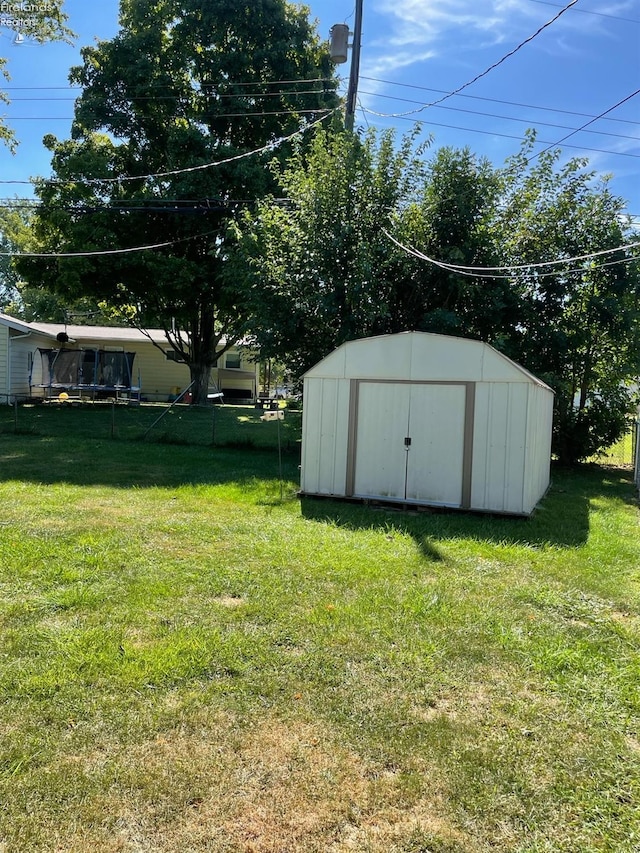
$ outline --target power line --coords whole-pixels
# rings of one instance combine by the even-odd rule
[[[593,115],[554,107],[548,107],[524,103],[507,101],[499,99],[466,94],[456,96],[461,98],[473,100],[483,101],[522,108],[553,112],[585,118],[593,118]],[[362,77],[363,80],[422,91],[446,94],[446,90],[435,89],[414,84],[404,83],[372,77]],[[606,121],[636,125],[640,125],[640,121],[636,121],[628,119],[614,118],[610,118]]]
[[[533,123],[547,127],[569,130],[574,130],[574,128],[547,122],[531,119],[522,118],[460,108],[444,106],[438,106],[436,109],[444,110],[485,117],[496,118],[507,121],[518,122],[529,124]],[[586,131],[593,134],[608,136],[616,138],[634,140],[640,143],[640,137],[603,131]],[[394,95],[388,95],[363,91],[361,94],[377,97],[386,98],[409,103],[421,103],[410,99],[400,98]]]
[[[309,109],[293,109],[269,111],[256,111],[250,112],[246,111],[234,113],[219,113],[208,115],[202,115],[194,117],[194,121],[201,123],[213,119],[219,119],[285,115],[295,115],[316,114],[324,110],[320,107]],[[23,120],[32,121],[64,121],[69,122],[73,121],[73,117],[67,116],[10,116],[10,122]]]
[[[297,91],[286,90],[270,92],[224,93],[193,92],[184,94],[170,95],[131,96],[126,99],[128,103],[155,101],[190,101],[194,95],[214,95],[219,98],[265,98],[285,96],[289,97],[313,94],[324,94],[330,90],[324,89],[309,89]],[[26,102],[76,101],[77,97],[43,97],[11,97],[11,103]]]
[[[455,271],[470,270],[478,272],[507,271],[513,271],[525,269],[543,268],[551,266],[562,265],[592,259],[620,251],[624,251],[635,248],[640,247],[640,242],[632,243],[608,249],[592,252],[577,256],[549,261],[515,265],[508,265],[488,267],[474,266],[468,266],[456,264],[449,264],[445,262],[440,262],[442,266],[445,266]],[[385,230],[385,235],[390,237]]]
[[[0,256],[9,257],[52,258],[74,258],[124,254],[156,249],[174,245],[191,240],[209,236],[219,232],[218,230],[165,242],[154,244],[121,249],[91,251],[68,253],[36,253],[28,252],[24,253],[10,252],[0,252]]]
[[[303,83],[305,84],[319,82],[323,83],[328,82],[340,82],[339,78],[325,77],[319,78],[310,78],[283,80],[268,80],[262,81],[258,80],[248,81],[233,81],[232,85],[237,86],[278,85],[282,85]],[[75,90],[82,91],[84,87],[78,86],[68,85],[64,86],[3,86],[3,91],[51,91],[64,90],[62,91]],[[166,87],[165,83],[149,83],[147,88],[151,89],[155,87]],[[219,84],[205,83],[200,84],[201,89],[192,91],[197,94],[204,87],[214,86]]]
[[[589,126],[604,117],[610,112],[616,109],[636,96],[640,93],[640,89],[638,89],[592,119],[555,142],[550,144],[546,147],[529,158],[527,162],[530,162],[549,150],[558,146],[576,134],[583,131]]]
[[[49,179],[39,179],[44,183],[50,185],[66,185],[71,182],[79,183],[84,185],[114,183],[119,183],[167,177],[204,170],[237,161],[272,150],[301,134],[318,125],[336,112],[338,108],[325,112],[325,115],[287,136],[280,138],[257,149],[230,157],[220,161],[216,161],[196,166],[162,172],[152,173],[145,175],[97,178],[87,178],[77,179],[69,178],[65,180]],[[33,181],[2,179],[0,184],[31,184]],[[314,113],[319,111],[314,109]]]
[[[528,44],[547,28],[554,23],[566,12],[576,4],[579,0],[572,0],[568,4],[561,9],[556,15],[541,26],[530,36],[521,42],[514,48],[486,69],[456,89],[446,94],[439,99],[414,110],[403,113],[389,114],[382,114],[369,110],[367,111],[382,117],[399,118],[418,113],[430,107],[436,106],[445,100],[458,94],[473,84],[487,75]]]
[[[456,126],[444,123],[435,122],[429,119],[413,119],[408,116],[397,116],[397,118],[407,121],[416,122],[428,126],[438,127],[460,131],[467,133],[475,133],[524,142],[523,137],[511,134],[507,134],[491,130],[483,130],[475,128]],[[607,154],[611,156],[620,156],[638,159],[640,155],[628,152],[621,152],[585,146],[581,146],[569,144],[564,147],[576,150]],[[544,140],[536,140],[541,144],[554,147],[559,143],[550,143]],[[372,111],[362,107],[363,111],[371,114],[378,115]]]
[[[575,8],[573,12],[592,15],[602,17],[633,23],[640,24],[640,19],[635,19],[587,9]],[[552,3],[547,0],[530,0],[530,2],[534,2],[543,5],[550,6],[554,8],[561,8],[556,4]]]
[[[383,228],[382,233],[393,243],[404,252],[425,261],[446,271],[465,276],[480,278],[510,279],[527,270],[543,268],[553,265],[561,265],[590,259],[615,252],[640,246],[640,242],[581,256],[553,261],[530,264],[498,267],[479,267],[452,265],[432,258],[412,247],[402,244]],[[536,272],[537,278],[578,273],[584,274],[589,271],[583,267],[578,269],[568,270],[555,270],[548,272]],[[640,262],[639,258],[630,257],[623,259],[604,263],[597,266],[597,268],[632,262]],[[493,270],[505,272],[511,270],[514,274],[509,275],[505,274],[494,274]]]

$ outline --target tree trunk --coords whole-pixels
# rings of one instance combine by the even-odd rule
[[[190,380],[193,383],[190,390],[191,396],[191,401],[193,405],[207,405],[208,401],[207,397],[209,386],[211,370],[211,365],[207,363],[190,363]]]

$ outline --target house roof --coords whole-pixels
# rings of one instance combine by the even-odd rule
[[[133,327],[105,326],[75,325],[37,322],[27,323],[0,312],[0,323],[27,335],[30,332],[40,334],[55,340],[57,335],[61,333],[67,333],[70,342],[81,344],[86,341],[110,343],[133,344],[151,341],[161,346],[170,346],[165,333],[163,329],[148,329],[144,331]],[[239,346],[256,346],[250,340],[239,341]],[[224,337],[220,342],[223,347],[226,343]]]
[[[0,325],[3,325],[13,330],[25,335],[39,330],[34,328],[33,324],[30,324],[12,317],[3,313],[0,313]],[[41,333],[46,336],[55,338],[55,333],[42,330]]]
[[[78,342],[89,340],[113,341],[132,343],[151,340],[157,343],[168,344],[164,330],[158,329],[151,329],[144,332],[136,328],[128,327],[92,326],[71,325],[35,322],[27,325],[32,329],[54,336],[60,333],[66,333],[70,340]]]

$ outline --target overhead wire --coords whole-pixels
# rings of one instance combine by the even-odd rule
[[[315,127],[337,111],[338,107],[326,111],[325,115],[288,135],[277,139],[259,148],[220,160],[194,166],[178,169],[133,176],[128,176],[97,178],[86,178],[78,179],[70,177],[65,180],[42,178],[38,181],[48,185],[67,185],[71,183],[80,183],[84,185],[118,183],[168,177],[201,171],[234,162],[272,150]],[[0,179],[0,184],[33,184],[31,180]],[[312,110],[313,114],[322,110]]]
[[[590,270],[583,268],[568,270],[561,269],[548,272],[538,272],[538,270],[553,266],[561,266],[578,262],[582,260],[589,260],[616,252],[640,247],[640,242],[633,243],[609,249],[569,258],[537,263],[516,265],[507,265],[492,267],[468,266],[450,264],[430,257],[416,249],[402,243],[392,236],[384,227],[381,232],[393,243],[404,252],[425,261],[446,271],[465,276],[481,278],[511,279],[527,270],[536,270],[536,277],[540,278],[563,274],[584,273]],[[596,268],[632,262],[640,262],[640,257],[631,257],[600,264]],[[513,274],[501,274],[510,272]]]
[[[447,106],[437,106],[436,109],[484,117],[495,118],[507,121],[525,123],[531,125],[532,122],[538,125],[565,130],[575,130],[577,133],[580,129],[538,120],[502,115],[480,111],[463,109],[463,108]],[[640,143],[640,137],[612,132],[591,130],[586,132],[599,135],[623,139],[634,140]],[[391,99],[411,103],[421,103],[412,99],[400,98],[395,95],[389,95],[380,93],[361,91],[362,95]],[[593,117],[594,122],[599,117]]]
[[[326,90],[320,89],[309,89],[297,91],[253,92],[245,93],[212,93],[195,91],[189,94],[171,95],[130,96],[127,100],[132,103],[154,101],[189,101],[193,95],[206,94],[211,94],[218,98],[265,98],[280,97],[284,95],[288,97],[315,94],[324,94]],[[11,103],[26,102],[76,101],[77,97],[42,97],[11,97]]]
[[[246,111],[234,113],[221,113],[209,116],[205,115],[200,116],[197,121],[202,124],[208,119],[224,119],[228,118],[265,116],[282,115],[294,115],[315,114],[324,110],[320,107],[311,109],[293,109],[270,111],[263,110],[250,112]],[[24,120],[33,121],[64,121],[69,122],[73,121],[73,117],[67,116],[11,116],[11,122]]]
[[[510,101],[501,99],[469,94],[458,94],[460,98],[480,101],[576,116],[584,118],[594,118],[589,114],[557,107]],[[403,88],[449,95],[447,90],[440,89],[376,77],[361,75],[360,80]],[[322,89],[297,91],[287,90],[280,92],[254,92],[240,95],[229,93],[217,93],[219,97],[270,97],[285,94],[308,94],[323,93]],[[81,87],[17,86],[19,87],[3,86],[3,91],[36,91],[81,90]],[[133,101],[175,99],[176,95],[151,95],[147,96],[133,96],[129,99]],[[35,101],[76,100],[76,98],[46,98],[12,98],[12,102],[25,101]],[[640,121],[615,117],[610,117],[607,121],[618,123],[631,124],[635,126],[640,125]],[[311,78],[299,82],[334,82],[334,78]],[[233,83],[238,86],[252,85],[252,81]],[[381,96],[380,93],[362,93]],[[429,106],[421,102],[415,101],[422,106]],[[291,81],[270,81],[286,83]],[[531,2],[541,2],[541,0],[531,0]],[[442,109],[456,109],[450,107]],[[393,96],[383,95],[388,98]],[[192,94],[198,94],[197,90]]]
[[[423,124],[427,126],[439,127],[462,131],[466,133],[476,133],[489,136],[514,140],[522,142],[525,139],[521,136],[499,132],[492,130],[482,130],[477,128],[456,126],[425,119],[418,119],[417,123]],[[620,156],[634,158],[640,158],[640,154],[635,154],[631,152],[624,152],[579,145],[569,144],[564,147],[582,151],[606,154],[612,156]],[[544,140],[537,140],[540,144],[547,145],[551,148],[555,147],[559,143],[549,143]],[[400,116],[400,120],[416,122],[416,120],[409,117]],[[372,113],[368,109],[367,112]]]
[[[574,135],[583,131],[592,124],[603,118],[608,114],[633,98],[640,94],[640,89],[636,90],[584,124],[579,128],[572,130],[571,132],[555,142],[548,145],[540,151],[532,155],[527,161],[528,163],[550,150],[562,144]]]
[[[217,233],[217,230],[159,243],[121,249],[86,251],[62,253],[10,252],[0,252],[0,256],[6,257],[53,258],[72,258],[127,254],[166,247],[174,245],[203,237],[210,236]]]
[[[593,10],[589,9],[576,8],[571,11],[578,13],[590,15],[639,24],[640,24],[640,19],[631,18]],[[552,7],[553,8],[561,8],[556,4],[552,3],[547,0],[529,0],[532,2]]]
[[[528,109],[532,109],[576,116],[584,118],[593,118],[593,115],[575,111],[568,110],[556,107],[545,106],[511,101],[483,96],[464,94],[456,96],[465,99],[483,101]],[[429,92],[433,92],[441,94],[447,94],[447,90],[438,89],[422,86],[415,84],[383,79],[374,77],[362,76],[360,80],[367,80],[371,82]],[[631,124],[635,126],[640,125],[640,121],[620,118],[608,118],[607,121],[619,123]]]
[[[279,85],[298,84],[298,83],[333,82],[335,78],[329,77],[309,78],[282,80],[271,80],[233,81],[233,86]],[[43,90],[47,91],[62,90],[76,90],[81,91],[84,87],[79,85],[75,86],[71,85],[61,86],[13,86],[3,86],[3,90],[8,91],[22,91]],[[159,87],[166,88],[166,83],[155,83],[151,82],[146,85],[149,88]],[[212,83],[204,83],[200,85],[205,87],[215,85]],[[193,90],[196,92],[201,90]]]

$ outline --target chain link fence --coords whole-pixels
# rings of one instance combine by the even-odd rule
[[[637,458],[638,436],[638,419],[629,420],[629,426],[628,430],[625,434],[616,444],[604,451],[596,457],[595,461],[601,464],[617,467],[632,467],[636,464]]]
[[[0,405],[0,435],[16,434],[58,438],[66,436],[77,438],[157,442],[171,444],[256,449],[280,448],[292,451],[299,447],[301,430],[301,411],[282,405],[280,417],[249,405],[222,405],[202,406],[154,404],[129,405],[120,403],[78,403],[70,401],[52,403]]]

